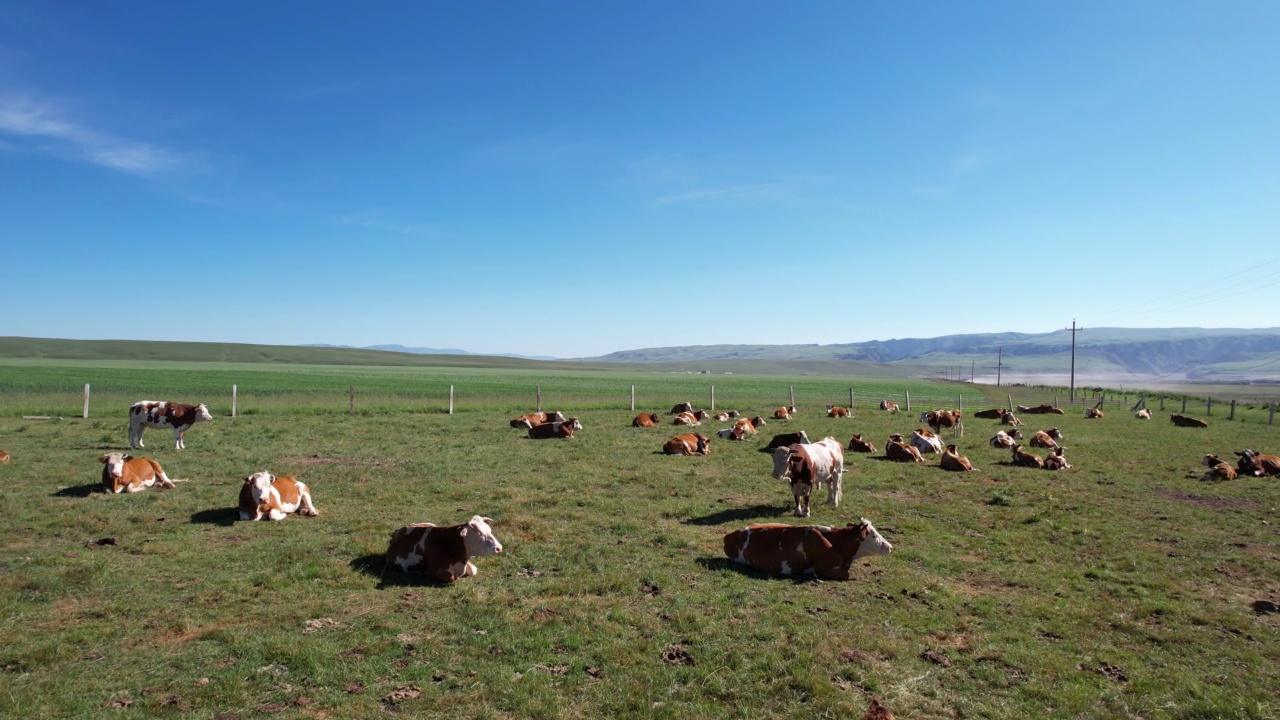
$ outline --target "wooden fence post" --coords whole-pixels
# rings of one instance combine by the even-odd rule
[[[1161,395],[1160,402],[1160,410],[1164,412],[1164,406],[1165,398]]]
[[[232,393],[232,404],[231,417],[234,418],[237,416],[237,410],[238,388],[237,384],[233,384]]]
[[[904,390],[905,406],[905,411],[910,412],[910,398],[909,391]]]
[[[349,386],[349,414],[353,414],[355,405],[355,394],[354,385]]]
[[[536,385],[536,412],[541,412],[541,394],[540,385]]]
[[[1234,420],[1235,411],[1236,405],[1236,400],[1232,398],[1230,408],[1229,420]]]
[[[1011,412],[1013,411],[1014,405],[1010,394],[1007,395],[1008,410]]]
[[[631,411],[635,412],[635,386],[631,384],[631,391],[630,395],[631,405]]]
[[[454,385],[450,385],[449,395],[449,399],[448,414],[453,416],[454,412],[454,400],[455,396],[454,391]]]
[[[86,383],[84,387],[83,405],[82,416],[86,420],[89,416],[90,386],[91,385]]]
[[[715,411],[715,390],[714,385],[710,385],[710,410],[713,414]]]
[[[958,394],[957,401],[957,409],[962,412],[963,410],[962,398],[962,394]]]
[[[789,386],[790,402],[789,407],[795,407],[794,390],[794,386]]]
[[[1207,415],[1212,416],[1212,397],[1206,398],[1207,408]]]
[[[1181,412],[1185,414],[1186,412],[1186,407],[1187,397],[1184,395],[1182,399],[1182,408]]]
[[[1268,424],[1272,425],[1274,420],[1275,406],[1275,402],[1270,403],[1269,416]]]
[[[854,406],[854,392],[852,386],[849,389],[849,408],[852,413]]]

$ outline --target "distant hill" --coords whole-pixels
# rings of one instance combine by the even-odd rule
[[[307,344],[302,347],[339,348],[373,350],[417,354],[471,355],[478,355],[462,349],[446,349],[422,347],[408,347],[397,344],[389,344],[357,347],[348,345],[314,344]],[[510,353],[497,353],[489,356],[494,357],[507,357],[540,360],[555,360],[562,359],[552,356],[532,356]]]

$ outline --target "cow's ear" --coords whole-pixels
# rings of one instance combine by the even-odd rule
[[[459,534],[461,537],[465,537],[468,533],[469,526],[465,525],[461,527]]]
[[[487,524],[492,525],[494,524],[494,520],[490,518],[486,517],[481,517],[482,520]]]
[[[109,457],[109,455],[105,454],[101,456],[100,456],[98,460],[98,462],[104,464],[108,461]],[[1241,453],[1237,453],[1238,455]]]
[[[131,460],[135,457],[127,454],[123,456],[122,460],[126,462]]]

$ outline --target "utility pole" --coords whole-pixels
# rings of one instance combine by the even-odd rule
[[[1083,331],[1083,328],[1076,328],[1076,319],[1073,319],[1073,323],[1070,329],[1072,333],[1071,362],[1070,389],[1070,400],[1074,402],[1075,357],[1075,337],[1077,331]]]
[[[974,384],[974,370],[975,362],[971,360],[971,369],[970,384]]]
[[[1002,346],[998,349],[997,382],[997,387],[1001,387],[1001,379],[1002,357]]]

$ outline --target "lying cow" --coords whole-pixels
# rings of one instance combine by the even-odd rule
[[[828,409],[827,413],[829,418],[846,418],[851,416],[850,410],[847,408],[839,406],[833,406]]]
[[[892,402],[884,400],[882,400],[880,404],[880,409],[884,411],[891,412],[899,412],[899,406],[896,402]]]
[[[876,449],[870,441],[864,440],[860,434],[854,434],[851,438],[847,449],[853,452],[868,453],[875,453]]]
[[[123,492],[134,493],[155,485],[165,488],[174,488],[174,484],[167,476],[158,462],[148,458],[136,458],[130,455],[118,452],[101,455],[98,461],[104,465],[101,479],[103,491],[109,493],[119,493]]]
[[[1043,459],[1037,455],[1023,451],[1021,445],[1015,444],[1012,448],[1012,462],[1014,466],[1029,467],[1033,467],[1039,469],[1043,469],[1044,465]]]
[[[691,456],[696,455],[704,456],[709,454],[709,438],[701,433],[690,433],[676,436],[667,441],[663,447],[663,454]]]
[[[727,412],[722,411],[713,415],[712,418],[717,421],[724,422],[729,420],[732,416]]]
[[[692,412],[693,408],[691,404],[686,402],[675,404],[669,414],[676,415],[685,412]]]
[[[1060,446],[1055,448],[1045,459],[1044,464],[1044,469],[1052,471],[1071,469],[1072,466],[1066,461],[1064,454],[1065,448]]]
[[[512,428],[521,428],[528,429],[540,424],[551,422],[561,422],[565,421],[565,417],[559,411],[550,413],[540,412],[526,414],[513,419],[509,422]]]
[[[1099,419],[1104,417],[1104,413],[1101,409],[1097,408],[1088,408],[1085,412],[1085,419]]]
[[[710,413],[702,409],[693,411],[693,416],[699,421],[706,420],[711,417]]]
[[[1059,408],[1046,404],[1042,404],[1034,407],[1030,407],[1019,405],[1017,407],[1018,412],[1029,414],[1056,414],[1063,415],[1066,413]]]
[[[1207,423],[1201,419],[1176,414],[1170,416],[1171,422],[1181,427],[1188,427],[1207,428]]]
[[[641,413],[634,418],[632,425],[634,427],[656,427],[660,422],[660,416],[655,413]]]
[[[1007,411],[1002,408],[995,408],[972,413],[975,418],[988,419],[1001,419]]]
[[[842,497],[843,451],[839,442],[832,437],[827,437],[813,444],[796,444],[785,447],[779,447],[774,450],[773,478],[789,480],[795,501],[795,516],[800,517],[810,517],[810,497],[816,488],[825,485],[828,491],[827,504],[838,506]]]
[[[1237,465],[1240,474],[1259,477],[1268,476],[1280,476],[1280,457],[1258,453],[1249,449],[1235,453],[1239,458]]]
[[[989,440],[989,444],[993,447],[1005,449],[1012,448],[1016,440],[1022,439],[1023,435],[1016,427],[1009,431],[999,431]]]
[[[774,410],[773,417],[776,419],[790,420],[797,411],[796,406],[783,406]]]
[[[788,446],[794,444],[809,444],[810,442],[805,431],[801,430],[799,432],[780,434],[774,436],[765,447],[761,448],[761,452],[770,452],[777,448]]]
[[[676,415],[673,419],[673,424],[680,426],[701,426],[701,421],[697,418],[693,412],[683,412]]]
[[[958,454],[957,446],[954,444],[948,444],[945,452],[941,455],[940,467],[945,470],[962,472],[976,470],[966,456]]]
[[[743,427],[736,425],[735,426],[721,429],[716,432],[717,437],[733,441],[741,441],[745,439],[747,432]],[[750,427],[749,423],[745,426]]]
[[[1032,437],[1029,443],[1032,447],[1041,447],[1051,449],[1059,447],[1064,438],[1063,434],[1055,427],[1042,431],[1037,431]]]
[[[863,517],[858,524],[850,523],[842,528],[819,526],[791,526],[777,523],[755,524],[724,535],[724,550],[727,558],[762,572],[787,576],[809,574],[828,580],[849,580],[851,564],[862,558],[890,554],[893,546]]]
[[[1006,425],[1014,427],[1018,427],[1022,425],[1022,421],[1015,416],[1012,412],[1005,411],[1002,415],[1000,419],[1002,425]]]
[[[240,520],[260,521],[264,516],[273,521],[285,520],[288,515],[295,512],[308,516],[318,516],[318,511],[313,503],[309,488],[303,483],[292,477],[276,477],[262,470],[245,478],[240,492],[238,505]]]
[[[503,552],[502,545],[493,534],[490,525],[495,522],[491,519],[475,515],[465,524],[443,527],[428,523],[413,524],[399,528],[391,536],[386,556],[387,567],[407,572],[421,573],[434,580],[451,583],[460,577],[476,576],[478,570],[469,558],[487,556]]]
[[[943,449],[942,444],[938,437],[929,429],[919,428],[914,431],[909,439],[909,444],[915,448],[922,454],[941,453]]]
[[[185,449],[184,432],[197,422],[212,420],[212,416],[204,403],[194,406],[175,402],[143,400],[135,403],[130,407],[129,424],[129,449],[143,448],[143,432],[146,427],[172,429],[175,440],[175,450]]]
[[[758,426],[750,419],[743,418],[736,421],[733,427],[729,429],[734,436],[730,439],[735,439],[739,440],[743,439],[747,436],[756,434]],[[764,424],[762,418],[760,424]]]
[[[538,424],[528,429],[528,438],[533,439],[572,438],[574,430],[581,430],[582,426],[576,417],[570,417],[562,421],[555,421]]]
[[[914,447],[905,442],[900,434],[892,434],[886,444],[886,458],[893,461],[922,463],[923,459],[919,451]]]
[[[1152,414],[1149,408],[1143,408],[1135,412],[1135,418],[1138,419],[1147,420],[1152,419]]]
[[[1220,480],[1234,480],[1237,476],[1237,471],[1227,462],[1220,461],[1216,455],[1206,454],[1200,464],[1210,469],[1201,478],[1202,481]]]

